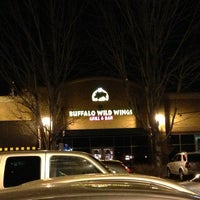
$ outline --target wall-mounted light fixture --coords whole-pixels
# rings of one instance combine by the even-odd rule
[[[50,124],[51,126],[50,122],[50,118],[48,117],[43,117],[42,119],[42,123],[44,127],[49,128],[50,128]]]
[[[165,116],[164,115],[159,113],[160,114],[156,114],[155,119],[158,123],[158,127],[160,131],[163,131],[165,126]]]
[[[44,130],[46,137],[47,139],[48,137],[48,148],[50,149],[51,148],[50,145],[51,145],[50,142],[51,138],[50,140],[51,136],[52,132],[51,134],[52,130],[52,120],[51,122],[50,117],[43,117],[42,120],[42,122]]]

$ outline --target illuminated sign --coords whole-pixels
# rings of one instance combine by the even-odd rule
[[[114,110],[108,109],[110,110],[81,110],[73,111],[69,111],[69,117],[89,117],[89,120],[92,121],[96,121],[109,120],[113,120],[113,116],[116,116],[133,115],[133,113],[132,109],[112,109]]]
[[[107,90],[106,92],[103,88],[99,88],[95,90],[92,94],[92,101],[96,101],[94,102],[98,101],[102,101],[100,102],[104,101],[108,101],[109,100],[109,96],[107,92]]]
[[[69,111],[69,117],[77,118],[80,117],[88,117],[90,121],[96,121],[109,120],[113,120],[114,116],[120,116],[129,115],[133,115],[133,111],[130,109],[107,109],[109,110],[103,109],[105,110],[73,110]],[[109,101],[109,96],[108,92],[101,87],[100,87],[93,92],[91,97],[93,102],[98,102]]]
[[[113,116],[92,116],[88,118],[90,119],[88,120],[93,121],[101,121],[106,120],[104,121],[113,120]]]
[[[120,110],[83,110],[73,111],[69,111],[69,116],[72,117],[82,117],[99,116],[105,116],[116,115],[120,116],[125,115],[133,115],[133,113],[131,109],[125,110],[127,109],[122,109]]]

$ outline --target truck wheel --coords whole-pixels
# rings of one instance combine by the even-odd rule
[[[171,178],[171,173],[169,168],[167,168],[167,177],[170,178]]]
[[[179,173],[179,180],[182,181],[184,180],[184,175],[182,170],[180,168]]]

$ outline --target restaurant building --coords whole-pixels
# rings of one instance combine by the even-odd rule
[[[76,150],[89,152],[99,159],[118,159],[123,161],[138,162],[148,162],[150,158],[150,152],[148,136],[147,132],[143,129],[137,120],[130,105],[130,97],[138,96],[141,92],[140,88],[133,83],[129,83],[128,87],[132,93],[127,93],[127,84],[118,79],[105,77],[94,77],[96,78],[81,79],[72,81],[66,84],[65,90],[63,98],[66,103],[67,110],[66,115],[67,128],[63,133],[63,137],[58,140],[58,145],[64,145],[63,150]],[[191,93],[189,94],[179,94],[178,96],[174,94],[168,94],[164,100],[160,113],[166,118],[161,127],[164,135],[169,127],[169,122],[174,112],[175,104],[177,109],[177,114],[175,118],[175,122],[170,136],[172,148],[172,153],[180,151],[200,151],[200,93]],[[0,97],[0,134],[7,135],[11,133],[16,136],[16,130],[9,128],[8,124],[18,124],[17,131],[22,133],[20,128],[20,123],[29,123],[31,118],[21,121],[19,113],[16,115],[16,106],[10,97]],[[4,139],[0,139],[0,145],[2,146],[9,143],[4,136]],[[28,129],[25,133],[28,139]]]
[[[149,154],[148,135],[141,127],[137,121],[130,106],[129,97],[126,91],[125,83],[118,79],[99,77],[101,78],[84,79],[71,82],[68,86],[70,96],[67,100],[67,106],[68,110],[67,121],[73,122],[68,127],[68,129],[64,138],[64,143],[66,143],[74,149],[86,151],[90,152],[100,159],[106,159],[111,158],[123,160],[128,159],[134,159],[140,161],[144,161],[149,159]],[[140,91],[136,85],[130,84],[132,95],[137,95]]]

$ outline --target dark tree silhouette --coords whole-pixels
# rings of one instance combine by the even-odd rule
[[[130,104],[134,111],[135,115],[143,127],[149,132],[149,136],[151,143],[153,155],[153,161],[158,169],[161,169],[163,161],[163,156],[167,153],[164,145],[172,129],[174,118],[176,114],[176,105],[169,125],[166,131],[166,135],[164,139],[160,132],[158,123],[155,117],[161,107],[164,96],[167,92],[172,91],[176,93],[183,91],[190,85],[200,77],[199,66],[200,51],[192,40],[199,29],[200,21],[200,16],[199,9],[200,3],[196,1],[152,0],[114,0],[109,2],[101,1],[96,1],[95,7],[99,8],[99,17],[104,24],[99,32],[89,32],[93,39],[97,44],[95,48],[103,64],[111,67],[114,75],[117,71],[119,76],[124,82],[125,88],[129,97]],[[141,86],[142,95],[131,100],[131,92],[127,85],[130,80]]]
[[[4,78],[11,86],[13,90],[17,95],[17,102],[28,108],[36,125],[40,130],[43,149],[50,149],[55,148],[55,142],[58,135],[61,131],[66,129],[67,124],[65,120],[65,107],[62,98],[63,87],[65,83],[69,78],[69,75],[74,67],[78,63],[78,59],[82,49],[79,45],[79,26],[81,16],[85,6],[84,2],[77,0],[53,0],[41,1],[35,0],[9,1],[1,2],[1,10],[0,19],[1,25],[0,48],[0,55],[1,59],[0,70],[1,74]],[[50,126],[48,130],[43,128],[41,112],[43,100],[49,105],[45,108],[46,114],[50,119]],[[39,91],[41,87],[45,88],[43,92]]]

